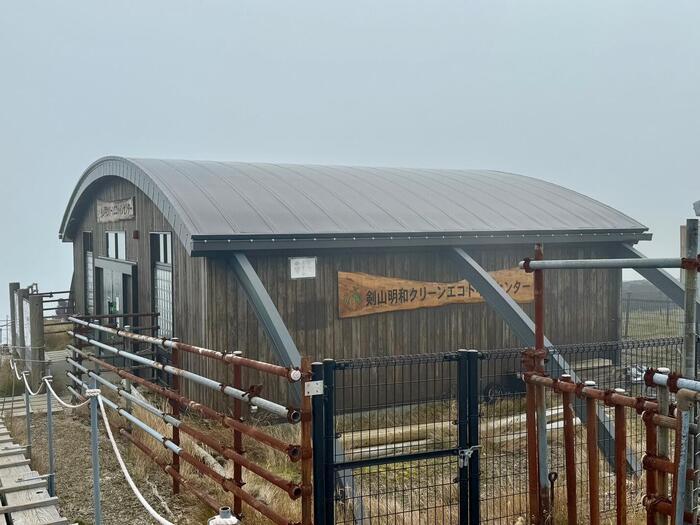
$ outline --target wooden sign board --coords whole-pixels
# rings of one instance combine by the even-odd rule
[[[134,197],[117,201],[97,201],[96,207],[97,223],[106,223],[135,219]]]
[[[448,283],[415,281],[360,273],[338,272],[339,317],[344,318],[362,316],[392,311],[439,307],[450,304],[469,304],[485,302],[483,298],[466,280]],[[515,302],[526,303],[534,301],[533,274],[515,268],[489,272]]]

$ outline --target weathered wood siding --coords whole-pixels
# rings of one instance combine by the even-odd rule
[[[317,278],[292,281],[289,277],[289,253],[248,254],[250,259],[278,309],[301,353],[316,359],[330,358],[341,359],[374,356],[440,352],[464,348],[490,349],[521,346],[504,322],[486,305],[452,305],[436,308],[393,312],[341,320],[338,315],[337,271],[361,272],[407,279],[450,282],[463,278],[448,249],[428,250],[322,251],[295,254],[317,256]],[[552,271],[546,274],[546,334],[556,343],[589,342],[618,339],[619,297],[621,272],[616,270]],[[229,258],[223,255],[207,258],[206,275],[208,317],[206,340],[211,347],[230,350],[240,350],[251,357],[267,361],[276,359],[267,339],[229,265]],[[524,257],[532,254],[528,246],[506,246],[469,250],[488,271],[514,267]],[[612,256],[606,245],[588,246],[546,246],[546,255],[550,258],[587,258]],[[217,365],[201,363],[203,373],[216,373]],[[523,307],[532,316],[532,303]],[[274,395],[282,394],[287,390],[281,387]],[[258,381],[254,376],[246,381]]]
[[[84,207],[76,231],[73,250],[74,258],[74,279],[76,307],[78,312],[85,312],[84,295],[84,261],[82,232],[93,232],[93,250],[95,258],[107,256],[105,236],[106,231],[126,231],[126,260],[137,263],[138,287],[138,310],[142,312],[153,312],[152,283],[152,267],[150,241],[150,232],[170,232],[172,228],[159,210],[144,193],[130,183],[120,178],[115,177],[107,184],[102,184],[95,188],[88,205]],[[189,257],[184,247],[173,233],[173,279],[174,325],[175,333],[184,340],[203,340],[203,319],[204,289],[201,285],[204,259]],[[114,201],[134,197],[136,214],[133,220],[104,223],[97,223],[95,200]],[[134,231],[139,231],[139,238],[134,240]],[[188,312],[185,317],[181,312]]]

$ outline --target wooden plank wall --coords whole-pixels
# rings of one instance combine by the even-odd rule
[[[521,346],[504,322],[486,305],[450,305],[438,308],[393,312],[348,319],[338,318],[337,271],[363,272],[407,279],[448,282],[460,279],[459,269],[446,249],[425,250],[337,251],[304,252],[297,255],[318,256],[316,279],[290,280],[288,273],[288,253],[248,254],[251,260],[281,314],[301,353],[316,359],[326,358],[345,359],[372,356],[442,352],[462,348],[494,349]],[[555,343],[567,343],[618,339],[619,299],[621,272],[614,270],[551,271],[546,275],[547,334]],[[207,325],[207,343],[214,348],[242,351],[250,357],[275,362],[275,356],[230,268],[227,256],[207,257],[207,309],[210,315]],[[487,270],[513,267],[524,257],[530,254],[530,249],[520,245],[469,250]],[[604,245],[574,246],[547,246],[546,253],[549,258],[589,258],[611,256],[611,251]],[[209,364],[202,371],[209,374],[217,374],[218,366]],[[274,394],[283,395],[286,390],[282,384]],[[532,304],[524,305],[525,311],[532,315]],[[222,374],[219,379],[229,379],[228,374]],[[257,377],[250,377],[247,382],[258,381]]]
[[[126,260],[137,263],[138,285],[137,309],[142,312],[153,312],[150,236],[150,232],[167,232],[173,230],[163,215],[147,196],[132,184],[115,176],[106,183],[100,184],[90,196],[90,203],[84,208],[76,230],[73,252],[74,260],[74,279],[76,306],[76,311],[85,313],[84,288],[84,269],[82,232],[92,231],[93,235],[93,249],[95,257],[106,256],[106,246],[105,233],[109,231],[126,231]],[[205,259],[189,257],[184,247],[173,232],[173,291],[175,332],[183,340],[191,341],[204,339],[203,320],[204,289],[202,277]],[[95,200],[114,201],[130,197],[135,197],[135,219],[106,224],[97,222]],[[139,231],[139,239],[134,239],[133,231]],[[116,168],[124,168],[119,163]]]

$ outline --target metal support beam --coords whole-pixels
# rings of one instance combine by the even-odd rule
[[[635,271],[651,283],[677,305],[681,308],[685,308],[685,290],[683,285],[666,271],[656,268],[635,268]],[[624,244],[619,247],[618,253],[620,257],[643,259],[647,259],[643,254],[630,245]],[[700,308],[700,301],[696,301],[698,308]]]
[[[534,323],[518,304],[509,296],[485,269],[462,248],[453,248],[460,269],[464,276],[486,301],[507,324],[523,345],[535,347],[535,327]],[[598,428],[598,440],[604,455],[611,467],[615,468],[614,427],[612,422],[605,412],[603,406],[597,406]],[[568,374],[575,383],[580,381],[567,361],[560,354],[550,351],[549,358],[556,376]],[[634,451],[628,448],[626,452],[628,470],[635,474],[641,473],[642,469],[640,459]],[[587,421],[587,416],[585,404],[577,398],[574,405],[575,412],[581,420]],[[545,346],[549,348],[554,346],[545,336],[544,341]]]
[[[301,366],[301,355],[276,307],[266,289],[246,255],[240,252],[235,252],[229,260],[235,272],[240,283],[244,289],[255,312],[257,317],[271,341],[273,350],[277,355],[280,365],[293,368]],[[301,391],[298,383],[290,386],[290,392],[293,402],[297,403],[301,402]]]

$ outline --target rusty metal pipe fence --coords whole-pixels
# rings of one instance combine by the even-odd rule
[[[299,384],[303,391],[312,378],[309,359],[304,358],[299,369],[289,369],[242,357],[240,353],[229,354],[185,344],[175,339],[154,338],[117,326],[104,326],[98,321],[113,322],[113,316],[99,319],[71,317],[74,327],[69,333],[75,341],[69,347],[73,356],[66,358],[71,370],[66,373],[73,385],[67,388],[80,399],[89,388],[88,379],[112,392],[125,401],[123,408],[103,396],[104,404],[172,452],[172,459],[168,464],[149,455],[172,479],[174,494],[183,489],[202,496],[180,472],[180,460],[185,462],[232,494],[234,514],[241,517],[244,503],[277,525],[289,525],[294,523],[291,518],[283,516],[269,503],[261,501],[244,489],[244,472],[250,472],[286,493],[289,498],[301,501],[301,525],[310,525],[312,521],[312,493],[311,398],[304,395],[300,407],[287,407],[261,397],[260,387],[243,388],[241,368],[249,368]],[[241,404],[255,406],[300,427],[300,443],[286,443],[242,421]],[[246,456],[242,439],[244,435],[266,446],[285,454],[289,461],[300,465],[300,482],[296,482],[269,471]],[[180,365],[180,352],[187,352],[222,362],[232,369],[233,385],[228,385],[185,370]],[[232,417],[189,399],[180,392],[182,380],[193,382],[221,392],[232,399]],[[233,464],[233,476],[225,477],[182,448],[180,433],[185,433],[195,441],[211,448]],[[183,421],[181,415],[184,410],[189,410],[232,430],[231,446]],[[151,359],[153,352],[147,348],[143,356],[116,348],[112,339],[109,344],[98,340],[99,336],[90,336],[91,332],[121,339],[124,347],[129,348],[128,341],[162,348],[169,353],[168,364],[161,359]],[[171,430],[171,436],[161,435],[131,413],[131,406],[138,406],[165,422]],[[130,384],[136,384],[167,400],[170,407],[170,412],[163,411],[131,393]],[[163,386],[163,381],[139,375],[145,368],[168,374],[173,380],[171,385]],[[150,450],[126,428],[120,428],[118,432],[142,451]],[[102,376],[106,372],[113,373],[122,380],[122,384],[115,384]],[[111,356],[123,358],[124,366],[106,360]],[[207,496],[200,499],[212,507],[213,499]],[[126,363],[137,363],[144,368],[138,370]]]

